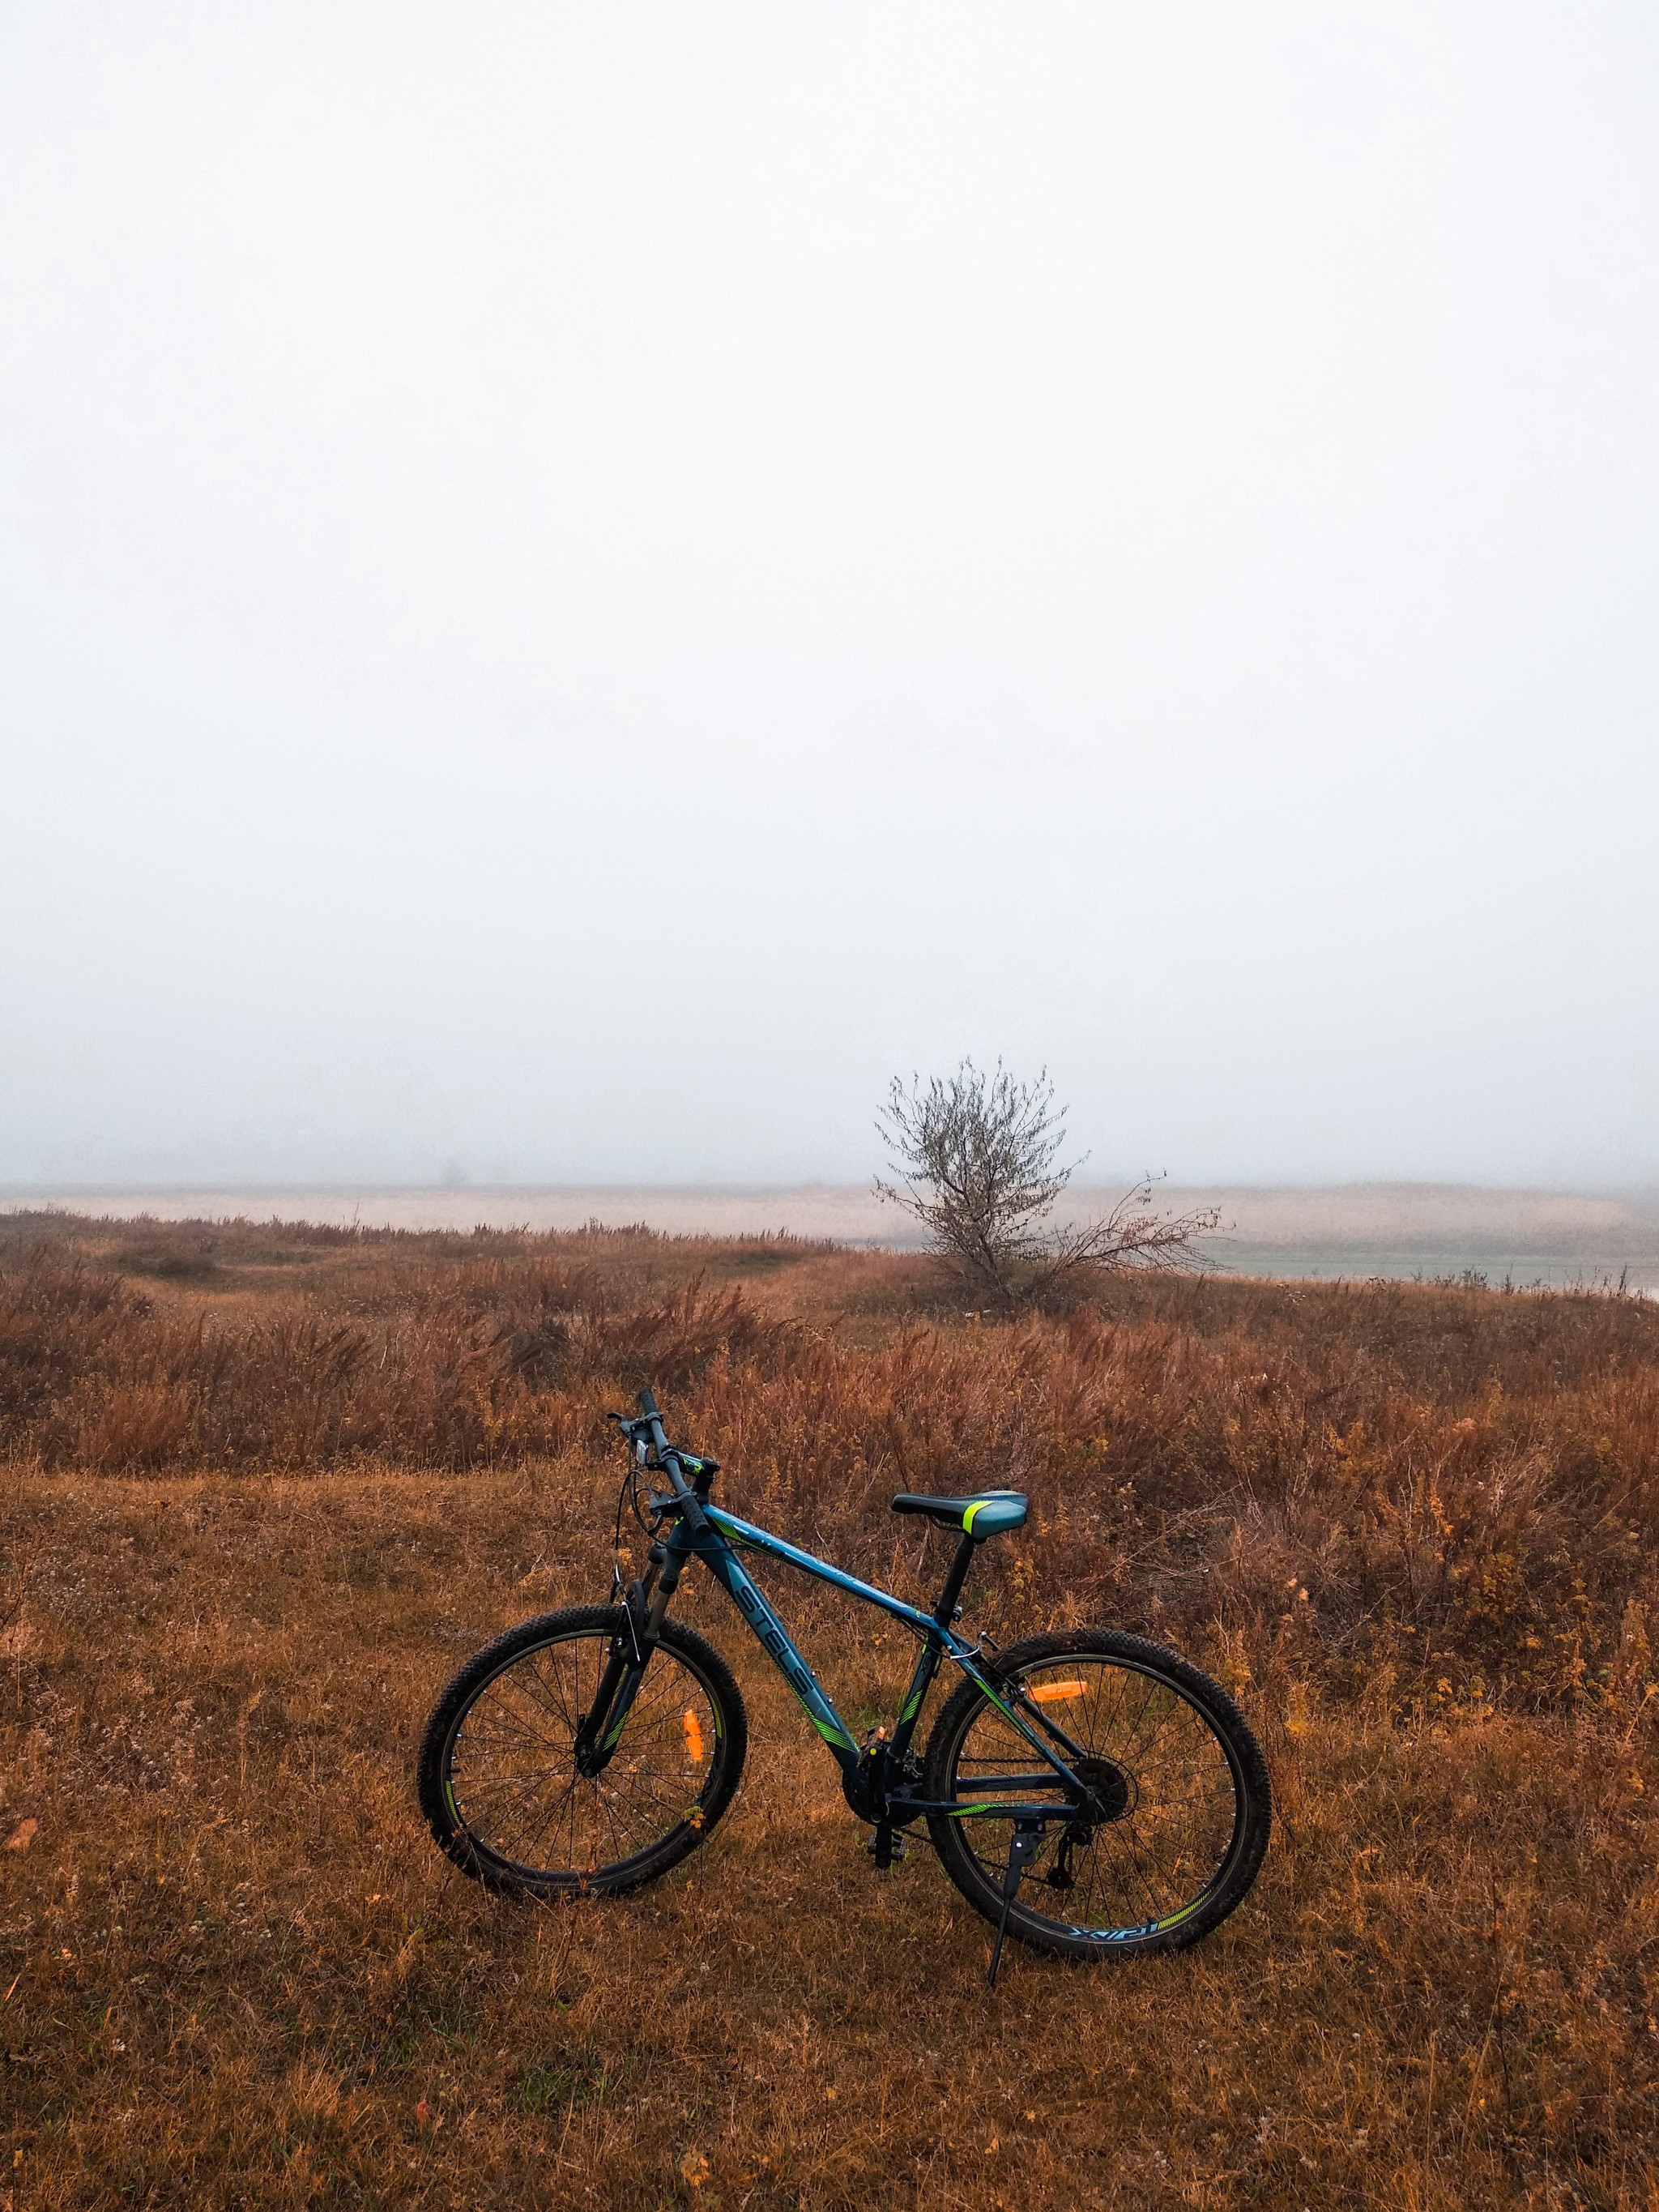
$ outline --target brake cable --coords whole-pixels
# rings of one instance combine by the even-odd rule
[[[639,1528],[647,1538],[654,1539],[656,1528],[641,1510],[639,1496],[639,1478],[642,1463],[634,1433],[634,1424],[622,1415],[611,1414],[606,1417],[617,1422],[626,1449],[627,1463],[618,1493],[613,1535],[611,1602],[623,1601],[627,1587],[622,1567],[622,1530],[624,1510],[629,1509]]]

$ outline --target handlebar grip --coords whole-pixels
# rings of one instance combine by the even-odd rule
[[[659,1410],[652,1390],[648,1388],[642,1388],[638,1395],[637,1403],[645,1417],[654,1419],[658,1417]]]

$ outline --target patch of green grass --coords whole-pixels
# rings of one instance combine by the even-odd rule
[[[545,2063],[534,2066],[520,2076],[511,2094],[514,2109],[527,2116],[536,2116],[566,2106],[580,2109],[602,2102],[608,2090],[614,2087],[616,2077],[593,2059],[579,2057],[563,2063]]]

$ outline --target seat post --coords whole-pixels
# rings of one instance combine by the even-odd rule
[[[973,1538],[964,1534],[948,1573],[945,1586],[933,1616],[938,1626],[942,1629],[949,1626],[966,1579],[976,1546]]]

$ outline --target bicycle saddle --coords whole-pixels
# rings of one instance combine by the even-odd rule
[[[896,1493],[891,1501],[892,1510],[902,1514],[921,1514],[942,1526],[957,1528],[976,1540],[1023,1526],[1028,1516],[1027,1495],[1011,1490],[997,1490],[953,1498],[908,1493]]]

